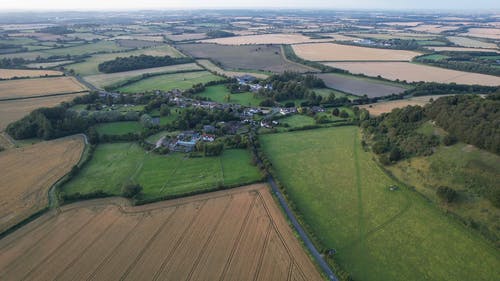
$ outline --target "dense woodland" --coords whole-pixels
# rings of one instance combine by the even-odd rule
[[[162,57],[146,55],[138,55],[140,56],[119,57],[113,60],[104,62],[98,65],[99,72],[110,73],[119,72],[132,70],[149,68],[165,66],[171,65],[182,64],[186,63],[193,62],[192,58],[185,57],[177,58],[173,58],[169,56],[162,56]]]
[[[436,122],[436,124],[460,140],[478,147],[500,155],[500,93],[483,98],[475,95],[449,96],[441,98],[432,103],[425,108],[425,112],[428,117]]]

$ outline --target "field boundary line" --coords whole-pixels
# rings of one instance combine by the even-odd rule
[[[132,269],[136,266],[138,261],[142,258],[145,252],[146,252],[157,237],[163,230],[164,228],[170,220],[178,210],[177,206],[172,213],[167,218],[150,238],[144,247],[140,250],[139,254],[135,257],[134,261],[130,264],[120,278],[120,280],[124,280],[128,275]]]
[[[270,239],[272,227],[272,223],[270,221],[268,225],[267,224],[266,235],[264,239],[264,243],[261,249],[260,256],[259,254],[259,259],[257,265],[256,271],[255,271],[253,280],[255,281],[259,280],[258,277],[259,277],[266,250],[268,244]]]
[[[197,257],[186,279],[186,280],[190,280],[202,257],[206,251],[206,249],[208,245],[211,241],[214,235],[223,219],[226,215],[227,211],[229,208],[234,199],[234,196],[229,196],[230,198],[229,203],[228,201],[222,213],[218,219],[209,236],[203,245],[200,252]]]
[[[80,90],[82,91],[77,91],[67,92],[52,94],[46,94],[35,96],[20,97],[12,98],[6,97],[8,98],[0,98],[0,102],[5,101],[14,101],[19,100],[34,99],[38,98],[51,97],[69,95],[73,95],[81,93],[87,93],[90,91],[88,90]]]
[[[203,205],[197,210],[196,214],[191,220],[184,230],[181,235],[177,240],[173,247],[165,257],[162,262],[159,269],[157,270],[153,276],[152,280],[154,281],[158,280],[159,277],[165,268],[166,265],[179,246],[181,241],[185,238],[184,237],[188,231],[194,223],[198,217],[201,210],[203,210],[208,200],[204,200],[206,201],[203,201]]]
[[[224,280],[228,270],[231,265],[233,257],[235,253],[239,247],[240,244],[239,244],[246,229],[248,225],[248,221],[251,214],[254,208],[257,196],[254,196],[254,197],[251,204],[248,209],[246,214],[235,241],[231,249],[231,251],[225,264],[219,280]]]

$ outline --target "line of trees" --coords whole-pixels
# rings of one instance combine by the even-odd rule
[[[104,62],[98,65],[98,71],[106,73],[110,73],[126,71],[140,69],[165,66],[188,63],[195,61],[191,58],[187,57],[173,58],[169,56],[152,56],[143,54],[138,56],[118,57],[116,59]]]

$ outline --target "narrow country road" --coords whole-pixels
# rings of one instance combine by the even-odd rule
[[[269,175],[268,182],[272,189],[272,190],[278,198],[280,204],[284,210],[287,216],[303,241],[305,245],[309,250],[312,255],[320,267],[327,276],[329,281],[338,281],[335,275],[314,245],[305,232],[297,220],[295,216],[289,207],[284,197],[278,188],[273,177]]]

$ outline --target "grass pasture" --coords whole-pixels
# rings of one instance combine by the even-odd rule
[[[51,77],[49,78],[36,78],[30,79],[8,80],[0,81],[0,100],[27,98],[51,95],[75,93],[88,90],[73,77]]]
[[[467,84],[470,85],[476,84],[490,86],[496,86],[500,85],[500,77],[482,74],[466,72],[419,64],[403,62],[336,62],[334,63],[326,63],[326,65],[346,70],[352,73],[359,74],[363,74],[374,77],[380,76],[387,79],[414,82],[424,81],[428,82]]]
[[[96,126],[96,129],[100,136],[101,135],[124,135],[130,133],[139,133],[141,132],[143,128],[141,124],[139,122],[135,121],[123,121],[121,122],[116,122],[102,123]]]
[[[140,76],[144,74],[150,74],[168,72],[172,72],[190,70],[202,70],[199,66],[193,63],[184,64],[151,68],[135,70],[128,71],[115,73],[104,74],[100,74],[87,76],[84,79],[89,82],[95,86],[103,88],[103,87],[126,81],[132,78]]]
[[[454,213],[466,220],[470,220],[481,225],[480,228],[486,228],[496,239],[500,238],[500,222],[498,218],[500,214],[500,210],[492,205],[484,196],[478,196],[477,192],[487,188],[491,190],[500,183],[500,157],[494,154],[463,143],[459,143],[448,147],[439,147],[431,156],[423,157],[415,157],[387,167],[399,179],[412,186],[418,191],[446,210]],[[459,194],[458,200],[451,204],[443,204],[436,195],[437,186],[446,186],[454,188]],[[426,128],[422,128],[424,133],[426,129],[434,135],[437,128],[431,125]]]
[[[9,149],[0,153],[0,169],[3,173],[0,177],[0,233],[27,218],[38,211],[46,207],[48,203],[48,197],[47,193],[50,187],[58,180],[71,170],[72,167],[79,161],[84,148],[83,138],[80,136],[75,136],[39,143],[34,145],[21,148],[15,148]]]
[[[390,191],[389,186],[398,184],[385,174],[372,159],[372,154],[363,150],[360,140],[360,133],[358,127],[339,127],[333,128],[264,135],[259,140],[277,172],[277,177],[284,183],[289,198],[294,204],[297,210],[310,229],[327,249],[336,248],[335,260],[357,280],[445,280],[495,280],[500,273],[500,254],[494,246],[456,221],[448,217],[418,194],[404,187],[396,191]]]
[[[108,193],[119,195],[123,184],[130,182],[137,182],[143,186],[144,198],[148,199],[216,187],[218,184],[231,185],[243,184],[260,180],[260,174],[257,168],[251,164],[250,152],[243,150],[227,150],[219,157],[186,158],[184,154],[176,153],[165,156],[145,152],[141,147],[133,143],[115,143],[113,144],[103,144],[98,146],[92,158],[75,178],[64,186],[62,190],[69,195],[78,192],[84,194],[98,190],[102,190]]]
[[[199,71],[197,72],[181,73],[160,75],[144,79],[134,83],[118,88],[117,91],[124,93],[139,93],[148,91],[159,90],[167,91],[175,89],[189,89],[194,85],[200,83],[208,83],[206,82],[221,80],[223,77],[216,76],[206,71]]]
[[[454,36],[450,36],[446,38],[453,43],[460,46],[464,47],[473,48],[481,48],[498,49],[497,45],[493,43],[489,43],[478,40],[465,37]]]
[[[22,228],[0,241],[0,267],[6,280],[34,279],[55,280],[95,279],[100,280],[184,280],[303,280],[318,281],[323,280],[290,228],[265,185],[253,185],[244,187],[153,204],[132,207],[123,199],[106,199],[81,202],[61,207],[59,212],[49,213]],[[52,253],[49,258],[46,253]]]
[[[258,106],[263,99],[259,97],[255,97],[253,93],[249,92],[233,94],[232,95],[225,85],[217,85],[215,86],[211,86],[206,88],[204,92],[197,94],[197,96],[209,98],[213,101],[220,103],[227,103],[240,104],[244,106]],[[227,95],[230,95],[230,101],[225,100]]]
[[[387,96],[393,94],[398,94],[404,92],[406,88],[395,83],[386,82],[373,79],[366,78],[356,77],[350,75],[346,75],[333,73],[324,73],[320,74],[315,75],[322,79],[328,87],[359,96],[367,95],[369,98],[376,97]]]
[[[382,49],[354,46],[330,43],[312,43],[310,44],[300,44],[292,46],[296,55],[306,60],[315,61],[409,61],[414,57],[415,57],[421,54],[413,51]]]
[[[286,60],[279,45],[255,45],[233,46],[204,43],[202,44],[181,44],[177,46],[182,51],[198,59],[210,59],[221,64],[223,69],[238,70],[256,70],[276,72],[280,73],[286,71],[304,72],[315,71],[315,69]]]

